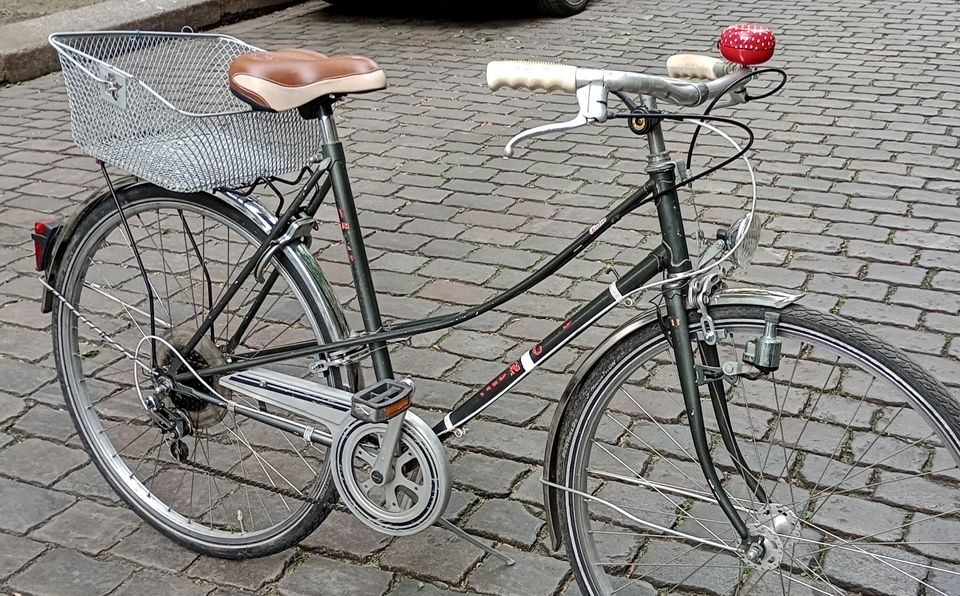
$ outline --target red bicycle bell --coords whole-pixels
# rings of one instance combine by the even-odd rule
[[[740,24],[727,27],[722,33],[718,43],[718,47],[723,57],[733,63],[743,65],[753,65],[762,63],[767,61],[773,56],[776,42],[775,33],[769,28],[764,26],[751,24]]]

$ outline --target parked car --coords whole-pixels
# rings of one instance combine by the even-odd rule
[[[573,15],[583,11],[591,0],[525,0],[536,5],[537,10],[543,14],[551,16],[564,17]],[[354,4],[355,0],[325,0],[330,4],[343,6],[349,4]]]
[[[538,9],[545,14],[555,16],[563,17],[572,15],[583,11],[586,7],[590,0],[536,0],[536,4]]]

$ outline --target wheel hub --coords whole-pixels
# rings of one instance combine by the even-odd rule
[[[192,368],[197,369],[226,364],[224,356],[209,335],[204,335],[189,354],[184,354],[183,350],[195,333],[194,329],[180,327],[168,331],[160,336],[172,346],[173,351],[166,344],[160,343],[157,350],[158,365],[165,368],[175,360],[174,350],[181,355]],[[172,386],[166,386],[162,378],[157,387],[158,394],[163,396],[164,403],[169,407],[181,409],[189,418],[194,429],[211,427],[221,421],[226,414],[226,410],[194,396],[175,391]],[[207,382],[225,398],[229,398],[229,390],[219,386],[219,376],[214,376]],[[192,379],[182,384],[198,391],[208,391],[198,379]]]
[[[800,533],[800,526],[799,519],[793,510],[780,504],[772,503],[757,512],[756,520],[748,526],[752,535],[756,537],[756,541],[745,548],[742,557],[745,564],[749,567],[762,571],[766,571],[779,568],[783,560],[784,552],[784,542],[799,537]]]
[[[757,519],[753,525],[754,527],[765,526],[769,528],[776,534],[782,537],[786,537],[795,538],[800,536],[800,520],[794,511],[789,507],[776,503],[772,503],[767,506],[758,512]]]
[[[768,526],[760,526],[756,529],[756,542],[752,543],[741,556],[746,566],[765,572],[779,568],[783,558],[783,545],[779,536]]]

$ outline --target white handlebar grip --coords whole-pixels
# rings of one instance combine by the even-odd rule
[[[708,56],[689,54],[678,54],[667,58],[667,68],[668,76],[675,78],[704,79],[711,80],[719,78],[728,74],[727,64],[722,60]]]
[[[532,90],[543,89],[549,91],[560,90],[570,92],[576,92],[576,79],[577,67],[561,64],[530,61],[494,61],[488,63],[486,73],[487,83],[491,90],[496,90],[502,87],[508,87],[514,89],[526,88]]]

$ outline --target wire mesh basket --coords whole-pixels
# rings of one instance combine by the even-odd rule
[[[260,176],[272,176],[299,170],[319,157],[321,145],[319,125],[302,119],[295,110],[277,113],[256,111],[232,95],[228,85],[228,69],[233,60],[242,54],[262,50],[225,35],[183,33],[97,32],[53,34],[49,41],[59,53],[70,106],[73,135],[79,147],[96,158],[172,191],[188,192],[247,184]]]

